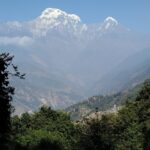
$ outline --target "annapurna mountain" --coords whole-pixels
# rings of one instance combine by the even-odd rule
[[[26,79],[21,81],[17,79],[12,79],[12,83],[16,88],[16,94],[14,98],[14,103],[17,113],[33,110],[44,104],[45,105],[49,105],[54,108],[64,108],[95,94],[95,90],[88,90],[91,89],[96,89],[97,94],[101,93],[101,88],[97,92],[98,82],[101,86],[101,79],[104,79],[104,76],[119,65],[124,60],[150,46],[150,37],[136,32],[123,25],[113,17],[107,17],[104,20],[97,23],[89,24],[83,23],[80,17],[74,14],[71,14],[56,8],[46,8],[39,16],[32,20],[24,22],[15,21],[7,22],[0,22],[0,42],[1,52],[7,51],[16,56],[14,60],[22,72],[26,73]],[[96,88],[92,88],[95,84]]]

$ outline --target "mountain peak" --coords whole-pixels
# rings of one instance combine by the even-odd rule
[[[52,8],[46,8],[42,13],[40,17],[41,18],[56,18],[60,16],[61,15],[65,15],[65,12],[61,11],[60,9]]]
[[[111,27],[117,26],[118,25],[118,21],[114,18],[109,16],[110,17],[108,17],[104,20],[105,28],[106,29],[110,28]]]
[[[118,21],[114,18],[110,16],[109,16],[105,19],[105,23],[106,22],[110,21],[115,23],[118,24]]]
[[[61,10],[56,8],[46,8],[42,13],[40,16],[40,19],[53,20],[58,20],[56,19],[60,20],[64,20],[69,19],[77,23],[81,21],[79,16],[78,16],[74,14],[69,14],[64,11]]]
[[[49,30],[53,29],[57,29],[59,31],[63,31],[67,29],[67,31],[72,32],[74,33],[81,24],[81,20],[80,17],[74,14],[70,14],[66,12],[56,8],[46,8],[41,14],[40,16],[36,18],[33,22],[34,29],[32,30],[33,34],[40,36],[45,36]]]

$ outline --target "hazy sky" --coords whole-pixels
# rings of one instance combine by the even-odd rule
[[[16,20],[21,21],[26,21],[31,20],[35,18],[40,15],[40,14],[44,9],[49,7],[58,8],[63,10],[69,13],[73,13],[79,15],[81,19],[84,23],[95,23],[102,22],[107,16],[111,16],[117,19],[121,24],[125,25],[125,26],[138,31],[150,34],[150,0],[0,0],[0,20],[1,22],[6,21],[12,21]]]

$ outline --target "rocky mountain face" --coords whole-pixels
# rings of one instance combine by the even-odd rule
[[[124,60],[150,46],[150,37],[137,33],[125,27],[118,21],[112,17],[108,17],[100,23],[87,24],[83,23],[79,16],[67,13],[61,10],[54,8],[47,8],[36,18],[30,21],[22,22],[15,21],[9,22],[0,22],[0,44],[1,52],[5,51],[9,52],[15,56],[15,62],[22,72],[26,73],[26,78],[23,82],[16,79],[12,79],[12,83],[16,88],[16,94],[14,104],[18,113],[24,111],[28,111],[33,110],[44,104],[50,105],[54,108],[64,108],[80,101],[96,93],[102,93],[103,89],[98,87],[105,84],[102,82],[109,81],[105,76],[120,64]]]

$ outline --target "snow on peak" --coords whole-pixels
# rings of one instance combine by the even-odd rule
[[[49,8],[45,9],[42,13],[40,17],[41,19],[44,18],[48,18],[48,19],[52,18],[56,18],[62,14],[64,14],[64,12],[60,11],[62,10],[52,8]]]
[[[42,13],[40,17],[42,19],[58,19],[62,17],[64,18],[62,19],[67,19],[68,18],[74,20],[76,22],[80,22],[81,21],[79,16],[78,16],[74,14],[67,14],[66,12],[56,8],[46,8]]]
[[[46,8],[41,14],[34,22],[34,27],[33,31],[34,33],[38,33],[42,31],[42,35],[46,35],[46,34],[49,29],[53,29],[54,28],[60,30],[62,30],[66,28],[69,28],[69,30],[75,30],[73,31],[77,30],[78,26],[81,25],[81,21],[80,17],[74,14],[72,14],[66,13],[66,12],[56,8]]]
[[[74,14],[69,14],[64,11],[60,10],[61,9],[52,8],[48,8],[44,10],[40,16],[39,19],[45,23],[49,24],[50,25],[55,24],[59,25],[57,24],[62,24],[66,25],[68,23],[72,23],[76,24],[81,22],[81,21],[80,17]]]
[[[105,21],[106,22],[114,22],[117,26],[118,22],[118,21],[112,17],[111,18],[110,16],[106,18]]]
[[[108,17],[104,20],[105,28],[106,29],[107,29],[111,27],[117,26],[118,25],[118,21],[112,17]]]
[[[52,31],[56,31],[61,33],[65,33],[66,32],[70,34],[77,35],[77,36],[83,33],[87,33],[86,32],[88,29],[88,25],[82,23],[80,17],[74,14],[70,14],[66,12],[56,8],[46,8],[41,14],[41,15],[31,22],[31,32],[32,32],[34,36],[42,37],[43,36],[47,36]],[[118,21],[112,17],[107,17],[97,30],[104,32],[107,30],[114,30],[114,28],[118,25]]]

